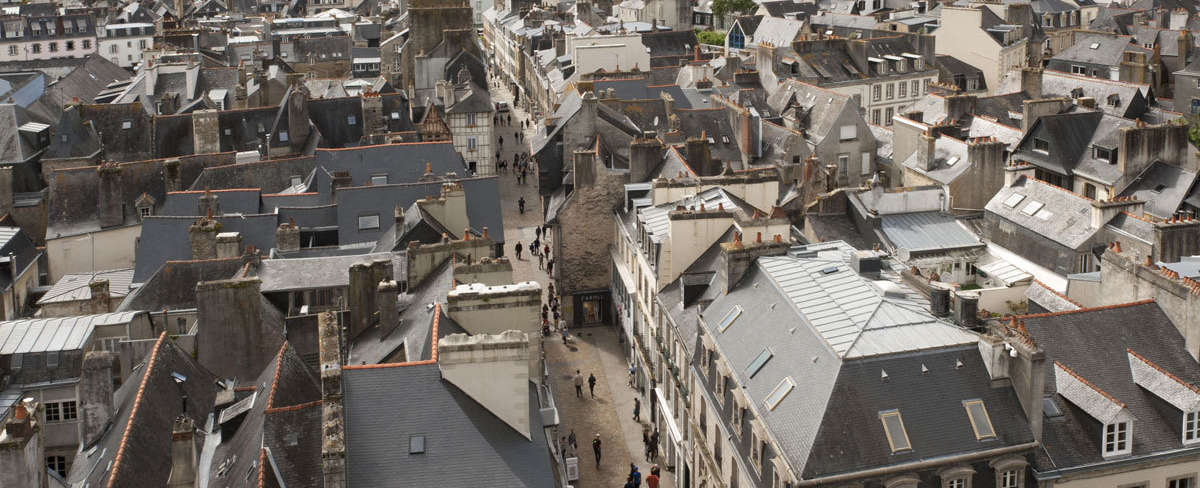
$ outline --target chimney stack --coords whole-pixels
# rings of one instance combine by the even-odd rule
[[[195,260],[216,259],[217,236],[220,228],[219,223],[210,216],[203,217],[188,227],[191,259]]]
[[[79,416],[81,423],[83,444],[90,443],[103,433],[105,425],[115,412],[113,381],[114,364],[118,358],[117,353],[97,350],[85,353],[79,386]]]
[[[237,232],[222,232],[217,234],[216,249],[217,258],[234,258],[242,255],[242,236]]]
[[[276,355],[283,342],[283,331],[279,330],[277,321],[264,320],[264,298],[260,292],[261,281],[257,278],[239,278],[227,280],[197,282],[196,293],[199,331],[195,340],[198,362],[219,378],[254,378]]]
[[[918,163],[922,169],[929,171],[934,170],[935,162],[936,149],[935,151],[937,137],[927,131],[921,134],[917,146]]]
[[[451,334],[438,341],[437,361],[443,379],[454,385],[526,438],[532,439],[530,420],[528,361],[530,357],[528,335],[515,329],[493,335],[483,334],[479,335]]]
[[[181,179],[181,161],[177,158],[171,158],[163,161],[162,166],[164,186],[164,191],[169,192],[180,191]]]
[[[219,111],[212,109],[207,109],[203,110],[196,110],[192,114],[193,154],[212,154],[221,152],[219,119],[218,117]],[[265,86],[260,86],[261,89],[265,89]]]
[[[647,132],[641,137],[635,138],[630,144],[629,166],[630,170],[630,183],[637,183],[649,181],[652,171],[658,167],[663,155],[664,148],[662,144],[656,137],[655,132]]]
[[[377,302],[379,286],[381,282],[394,280],[393,271],[393,265],[391,259],[377,259],[370,262],[362,262],[351,265],[349,269],[349,284],[347,292],[347,303],[349,310],[350,323],[348,329],[348,337],[352,339],[378,322],[375,313],[379,310]]]
[[[398,300],[399,288],[397,282],[393,280],[386,280],[378,282],[377,291],[376,304],[378,311],[378,320],[381,327],[386,331],[390,331],[396,327],[399,323],[399,313]]]
[[[119,164],[112,162],[103,162],[96,168],[99,177],[98,200],[99,225],[103,228],[118,226],[124,224],[124,208],[122,180],[121,175],[122,169]]]
[[[106,279],[99,279],[89,282],[89,288],[90,294],[88,304],[88,313],[95,314],[107,313],[112,311],[111,303],[110,282]]]
[[[713,176],[720,173],[721,169],[719,164],[714,164],[708,143],[706,134],[703,130],[699,138],[688,138],[686,142],[687,160],[691,167],[701,176]]]
[[[742,278],[755,259],[766,256],[780,256],[785,254],[790,247],[790,243],[773,239],[767,242],[743,243],[740,237],[735,235],[735,241],[721,244],[721,266],[726,269],[727,276],[725,293],[731,291]]]
[[[176,418],[172,428],[171,457],[172,468],[169,478],[171,486],[191,486],[195,484],[199,455],[198,446],[202,441],[195,436],[195,423],[185,412]]]
[[[206,190],[197,200],[197,211],[196,215],[207,216],[221,215],[219,203],[219,197],[210,190]]]
[[[1021,69],[1020,74],[1020,80],[1021,90],[1028,94],[1031,99],[1042,99],[1043,68],[1026,67]]]
[[[318,318],[318,337],[321,390],[322,400],[322,443],[321,447],[323,486],[327,488],[346,488],[345,460],[346,452],[343,424],[341,329],[338,323],[338,315],[333,312],[323,312]]]
[[[279,225],[276,231],[276,250],[283,252],[290,252],[300,250],[300,229],[291,221]]]

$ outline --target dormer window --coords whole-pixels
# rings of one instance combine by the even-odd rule
[[[1184,444],[1190,444],[1200,442],[1200,412],[1186,412],[1183,417],[1183,438],[1182,440]]]
[[[1121,421],[1104,425],[1103,442],[1103,455],[1106,457],[1131,453],[1131,443],[1129,439],[1131,431],[1130,422],[1126,421]]]
[[[1033,145],[1033,151],[1041,153],[1048,154],[1049,150],[1049,145],[1048,141],[1038,138],[1034,138]]]
[[[1112,150],[1099,146],[1093,146],[1093,157],[1096,159],[1105,161],[1112,162],[1113,158],[1112,159],[1113,152]]]

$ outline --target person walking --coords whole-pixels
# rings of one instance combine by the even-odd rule
[[[577,369],[576,373],[573,378],[573,382],[575,387],[577,398],[582,398],[582,392],[583,378],[581,374],[580,370]],[[564,344],[565,342],[565,334],[564,336]]]
[[[636,488],[640,487],[642,478],[642,476],[638,469],[636,465],[631,464],[631,468],[630,477],[633,482],[633,486]]]
[[[565,324],[562,324],[561,331],[562,341],[564,345],[568,344],[568,338],[569,334],[567,326]]]
[[[659,488],[660,476],[660,470],[657,465],[653,465],[650,470],[650,474],[646,478],[646,483],[648,488]]]
[[[631,388],[636,386],[634,383],[635,379],[635,375],[636,369],[632,361],[629,366],[628,373],[628,384]]]
[[[523,215],[525,211],[525,207],[526,201],[523,196],[519,198],[518,203],[519,209],[519,213]],[[532,246],[531,248],[531,252],[533,252],[534,248]],[[536,247],[535,243],[534,247]],[[536,239],[535,242],[536,243]]]
[[[531,246],[530,251],[533,254],[537,255],[541,249],[540,248],[539,240],[536,236]]]
[[[594,399],[595,395],[594,390],[597,380],[594,375],[590,373],[588,380],[589,390],[592,398]]]
[[[657,458],[659,438],[659,432],[656,428],[650,437],[650,443],[648,447],[648,451],[647,456],[648,461],[653,462]]]
[[[516,256],[518,260],[521,260],[521,255],[523,248],[522,244],[518,241],[515,245],[515,250]]]
[[[636,422],[640,422],[640,413],[641,403],[639,397],[635,397],[635,402],[633,410],[633,418]]]
[[[630,475],[628,475],[625,483],[622,488],[637,488],[633,481],[633,477]]]
[[[546,255],[549,256],[550,250],[548,244],[545,244],[543,250]]]
[[[576,435],[571,428],[567,441],[573,451],[577,451],[577,442]]]
[[[538,256],[538,269],[540,270],[544,270],[544,255],[540,254]],[[557,316],[556,319],[557,321]]]
[[[540,239],[542,234],[542,230],[541,226],[537,226],[539,227],[535,227],[535,241]]]
[[[594,438],[592,442],[592,447],[594,452],[596,463],[597,468],[599,468],[602,456],[602,444],[599,432],[597,433]]]
[[[553,275],[553,270],[554,262],[555,262],[553,258],[550,258],[547,263],[546,266],[546,270],[548,275]]]

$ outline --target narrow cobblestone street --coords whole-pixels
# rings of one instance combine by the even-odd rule
[[[642,430],[650,415],[646,399],[642,399],[641,422],[634,422],[632,415],[636,391],[627,385],[627,344],[619,343],[615,328],[608,326],[571,329],[572,343],[564,345],[557,333],[545,339],[546,358],[551,372],[550,378],[560,417],[560,439],[574,430],[579,449],[568,451],[568,457],[575,454],[579,459],[579,480],[572,483],[577,487],[623,487],[633,462],[643,474],[643,486],[653,464],[645,460],[642,439]],[[514,173],[500,174],[506,249],[504,253],[513,259],[515,243],[519,242],[526,248],[533,239],[535,226],[542,224],[542,213],[537,188],[536,168],[531,168],[527,184],[518,185]],[[531,152],[527,141],[533,134],[533,129],[526,129],[521,145],[515,144],[515,135],[529,115],[516,107],[512,107],[512,125],[496,127],[496,136],[505,138],[500,156],[511,163],[518,152]],[[545,289],[549,283],[546,273],[538,268],[537,258],[525,251],[521,260],[514,260],[514,280],[519,281],[538,281]],[[584,398],[576,398],[572,379],[576,369],[585,377]],[[496,101],[512,102],[512,96],[505,87],[491,86],[490,90]],[[602,440],[602,461],[597,467],[590,444],[597,433]],[[674,486],[671,474],[663,470],[660,487]],[[596,376],[595,398],[590,394],[586,382],[588,375]],[[523,196],[526,201],[526,213],[519,212],[517,201]]]

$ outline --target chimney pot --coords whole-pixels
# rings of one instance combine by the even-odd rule
[[[482,233],[481,231],[482,237],[482,238],[487,239],[488,237],[488,229],[486,226],[482,228]]]
[[[761,232],[757,232],[756,235],[756,243],[761,244],[762,242],[762,234]]]

